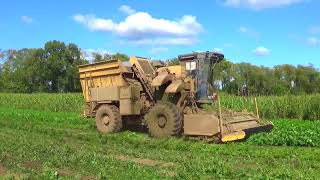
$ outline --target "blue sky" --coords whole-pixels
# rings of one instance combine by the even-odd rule
[[[281,64],[301,64],[306,65],[310,62],[320,68],[320,1],[316,0],[208,0],[199,1],[191,0],[185,1],[177,0],[148,1],[144,0],[120,1],[82,0],[53,0],[49,1],[31,0],[26,1],[20,0],[1,1],[0,10],[0,49],[19,48],[33,48],[42,47],[45,42],[51,40],[57,40],[76,43],[84,52],[97,51],[114,53],[118,52],[158,59],[163,59],[171,58],[183,53],[211,50],[222,51],[226,57],[234,62],[248,62],[259,65],[270,66]]]

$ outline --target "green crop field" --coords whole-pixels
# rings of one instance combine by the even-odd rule
[[[177,138],[163,139],[150,138],[147,134],[129,131],[124,131],[118,134],[102,135],[96,131],[94,119],[84,119],[81,115],[83,105],[81,94],[36,94],[32,95],[16,94],[0,94],[0,179],[118,179],[255,179],[318,179],[320,175],[320,125],[319,116],[320,96],[272,97],[258,97],[262,117],[270,118],[276,128],[270,133],[261,133],[250,137],[247,141],[218,145]],[[251,99],[247,100],[236,97],[225,96],[221,99],[223,106],[235,109],[247,106],[249,110],[255,109]],[[208,107],[209,111],[216,107]]]

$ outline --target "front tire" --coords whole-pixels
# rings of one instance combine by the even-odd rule
[[[182,125],[182,116],[180,111],[178,107],[175,105],[171,103],[167,102],[157,103],[154,107],[153,106],[147,115],[145,117],[146,122],[151,136],[161,138],[165,137],[176,136],[180,134],[181,133]]]
[[[102,133],[113,133],[118,132],[121,130],[122,126],[122,122],[120,114],[119,108],[113,105],[101,105],[98,109],[96,113],[96,125],[98,130]]]

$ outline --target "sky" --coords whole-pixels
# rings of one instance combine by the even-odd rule
[[[312,64],[320,68],[320,0],[204,0],[200,1],[192,0],[185,1],[179,0],[164,0],[160,1],[142,0],[119,0],[115,1],[87,0],[11,0],[0,2],[0,49],[38,48],[43,47],[44,43],[51,40],[57,40],[77,44],[85,52],[123,53],[133,56],[133,55],[163,60],[176,57],[180,54],[202,51],[215,51],[224,53],[226,58],[234,62],[245,62],[270,67],[281,64],[305,65]]]

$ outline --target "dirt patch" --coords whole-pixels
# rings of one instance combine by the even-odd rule
[[[301,166],[301,162],[297,159],[293,159],[295,160],[292,160],[293,167],[296,168],[300,168]]]
[[[67,169],[60,169],[58,170],[57,171],[57,172],[59,176],[68,177],[72,176],[75,174],[73,172]]]
[[[35,170],[39,170],[43,167],[42,166],[40,163],[33,161],[28,161],[24,163],[23,166],[24,167],[28,169]]]
[[[115,157],[117,158],[116,159],[123,161],[129,161],[137,163],[142,165],[151,166],[158,166],[166,168],[166,167],[170,167],[174,166],[174,163],[170,162],[166,162],[154,160],[149,159],[135,158],[130,157],[128,156],[120,155]]]
[[[177,173],[173,171],[167,171],[160,173],[164,175],[164,176],[173,177],[177,176]]]
[[[85,176],[81,177],[81,180],[94,180],[99,179],[95,176]]]
[[[171,177],[173,177],[177,175],[177,173],[173,171],[164,168],[168,168],[176,166],[175,165],[174,163],[170,162],[159,161],[155,160],[139,158],[135,158],[127,156],[121,155],[117,156],[116,155],[116,159],[121,161],[132,162],[142,165],[154,167],[160,167],[164,169],[160,169],[159,173],[164,176]]]
[[[241,163],[236,163],[236,165],[234,167],[237,169],[255,169],[259,168],[259,165],[257,163],[253,162],[245,162]]]
[[[7,171],[6,167],[4,167],[1,163],[0,165],[0,177],[3,176],[5,176]]]

